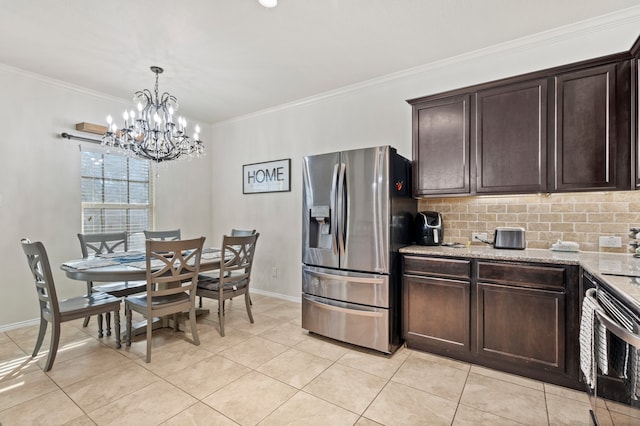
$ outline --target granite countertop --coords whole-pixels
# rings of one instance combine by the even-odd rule
[[[495,249],[491,247],[474,245],[458,247],[442,246],[426,246],[412,245],[400,249],[401,254],[409,254],[486,259],[512,261],[535,262],[551,264],[578,265],[614,289],[640,313],[640,259],[628,254],[589,252],[565,252],[542,249],[509,250],[505,249]]]

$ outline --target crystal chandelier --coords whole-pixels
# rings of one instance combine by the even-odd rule
[[[150,66],[151,70],[155,75],[155,88],[153,94],[147,89],[136,92],[133,99],[138,109],[137,117],[133,110],[123,112],[124,126],[119,129],[109,114],[107,118],[108,128],[102,139],[102,145],[121,149],[125,154],[139,157],[157,162],[161,162],[183,158],[199,157],[204,155],[204,146],[199,137],[199,126],[195,126],[195,132],[192,139],[186,134],[187,122],[183,117],[179,117],[175,124],[173,115],[178,109],[178,103],[175,97],[166,92],[159,96],[158,83],[158,77],[164,70],[159,66]]]

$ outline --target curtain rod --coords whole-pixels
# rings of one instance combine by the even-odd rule
[[[74,135],[64,132],[59,135],[63,138],[69,139],[69,140],[73,139],[83,141],[100,144],[102,143],[101,140],[90,138],[79,136]]]

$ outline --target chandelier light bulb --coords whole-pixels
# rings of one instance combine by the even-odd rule
[[[126,122],[129,118],[129,115],[128,111],[125,110],[123,114],[123,118]]]
[[[110,127],[113,121],[112,117],[110,116],[112,115],[108,115],[106,119],[107,122],[109,126],[107,127]]]
[[[130,117],[132,121],[135,119],[135,114],[133,110],[131,110],[130,113]]]

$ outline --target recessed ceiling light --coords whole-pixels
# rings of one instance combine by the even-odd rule
[[[277,0],[258,0],[261,5],[267,8],[272,8],[276,6],[277,4]]]

